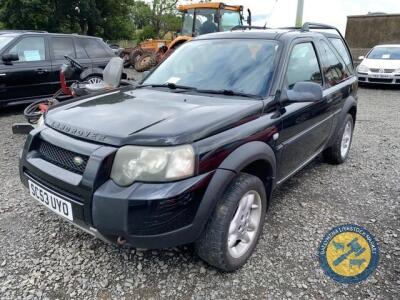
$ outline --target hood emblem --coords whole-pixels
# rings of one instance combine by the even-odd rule
[[[84,161],[81,157],[77,156],[76,155],[73,159],[74,164],[79,167],[80,166],[82,166],[84,162]]]
[[[384,69],[380,69],[379,72],[380,73],[385,73],[385,70]]]

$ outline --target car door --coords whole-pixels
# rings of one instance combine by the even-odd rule
[[[277,175],[278,179],[278,183],[282,182],[316,156],[323,148],[329,138],[332,126],[332,117],[331,105],[325,96],[321,100],[316,102],[292,103],[285,101],[282,102],[282,129],[278,140],[281,150],[281,156],[278,162],[279,166]],[[324,83],[321,69],[321,65],[317,50],[315,40],[311,39],[300,39],[295,41],[291,48],[282,87],[283,95],[285,95],[285,91],[292,89],[297,82],[314,82],[323,86]]]
[[[76,60],[76,54],[73,36],[51,36],[50,41],[50,52],[52,60],[52,67],[51,71],[52,83],[52,89],[53,93],[60,89],[60,70],[63,64],[67,62],[64,56],[68,56]],[[74,72],[71,76],[67,78],[68,84],[69,84],[80,79],[80,72]],[[86,62],[86,66],[90,67],[92,64]]]
[[[18,54],[19,60],[6,64],[2,64],[1,79],[6,88],[0,91],[0,101],[4,102],[17,101],[29,101],[32,99],[51,95],[50,81],[51,82],[50,72],[51,70],[51,61],[49,55],[47,44],[47,40],[45,35],[24,35],[17,40],[7,48],[3,54]]]
[[[86,52],[90,58],[91,59],[93,68],[99,68],[104,69],[107,64],[111,58],[115,56],[111,49],[107,49],[105,44],[101,42],[101,40],[97,38],[82,38],[80,40]]]

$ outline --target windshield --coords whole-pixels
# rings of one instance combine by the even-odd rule
[[[277,42],[265,40],[249,40],[225,39],[223,40],[202,40],[189,42],[180,47],[143,82],[144,85],[160,85],[170,83],[182,86],[192,87],[201,90],[226,90],[260,96],[265,96],[269,88],[274,70],[275,57],[279,47]]]
[[[374,59],[393,60],[400,60],[400,47],[376,47],[369,53],[367,58],[370,59]]]
[[[8,43],[14,39],[14,37],[10,36],[1,36],[0,34],[0,50],[2,50]]]

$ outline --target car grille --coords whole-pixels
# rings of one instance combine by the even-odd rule
[[[370,71],[376,73],[381,73],[380,70],[384,70],[384,73],[392,73],[396,70],[394,69],[377,69],[371,68]]]
[[[369,78],[369,82],[382,83],[390,83],[394,80],[390,79],[374,78]]]
[[[74,173],[82,175],[85,170],[89,157],[81,154],[70,151],[54,145],[42,140],[40,143],[38,151],[43,159],[60,167]]]

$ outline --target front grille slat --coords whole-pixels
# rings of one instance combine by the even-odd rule
[[[39,144],[38,152],[40,153],[41,158],[62,168],[72,172],[78,174],[82,175],[85,170],[89,157],[75,152],[70,151],[54,145],[43,140]]]
[[[371,68],[371,70],[370,68],[371,72],[378,73],[380,73],[380,70],[384,70],[384,73],[392,73],[396,70],[394,69],[381,69]]]

